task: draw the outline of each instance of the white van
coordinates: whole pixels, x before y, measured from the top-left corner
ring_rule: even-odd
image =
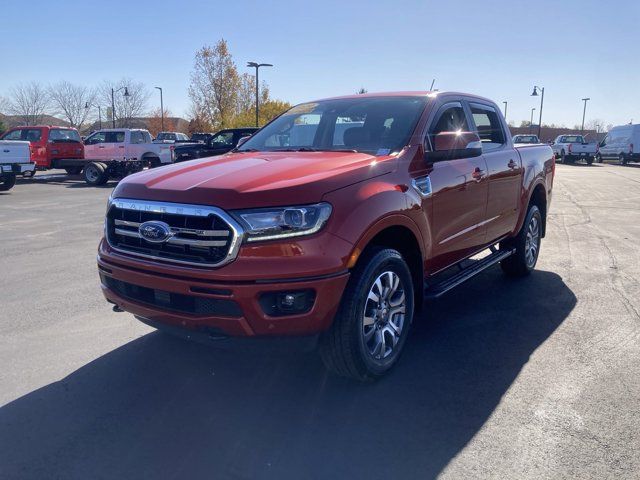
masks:
[[[640,161],[640,124],[633,125],[629,124],[614,127],[609,131],[605,138],[600,144],[597,159],[600,163],[604,159],[616,159],[623,165],[631,161]]]

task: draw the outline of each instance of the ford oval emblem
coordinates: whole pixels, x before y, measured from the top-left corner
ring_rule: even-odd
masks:
[[[151,243],[163,243],[173,236],[169,225],[163,222],[157,221],[148,221],[141,224],[138,229],[140,236],[145,240]]]

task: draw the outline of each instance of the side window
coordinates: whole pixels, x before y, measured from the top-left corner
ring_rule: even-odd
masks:
[[[441,107],[430,127],[428,132],[429,142],[432,147],[433,144],[433,137],[438,134],[444,132],[469,131],[469,128],[464,111],[461,104],[458,102],[446,104]]]
[[[211,140],[212,145],[217,148],[228,147],[233,146],[233,132],[225,132],[217,135]]]
[[[131,143],[134,144],[139,144],[144,143],[144,139],[141,131],[132,131],[131,134]]]
[[[143,143],[152,143],[152,139],[151,134],[147,131],[145,130],[141,132],[143,140],[142,144]]]
[[[23,131],[25,132],[23,136],[24,140],[32,142],[38,142],[41,140],[42,136],[42,131],[39,129],[28,129]]]
[[[117,132],[106,132],[105,141],[105,143],[123,143],[125,138],[125,132],[119,131]]]
[[[91,145],[105,143],[105,132],[97,132],[86,139],[85,144],[87,145]]]
[[[505,143],[505,138],[504,131],[497,112],[492,107],[476,104],[470,104],[471,111],[476,130],[482,142],[483,150],[488,151],[502,147]]]
[[[5,135],[2,139],[5,140],[21,140],[23,130],[13,130]]]

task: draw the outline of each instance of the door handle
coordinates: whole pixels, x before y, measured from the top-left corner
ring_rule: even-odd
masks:
[[[126,147],[122,146],[117,147],[123,149]]]
[[[103,149],[106,147],[101,145],[99,146],[97,147]]]
[[[481,169],[478,167],[477,166],[472,174],[472,177],[478,182],[482,180],[482,179],[485,175],[485,171]]]
[[[511,159],[508,164],[508,168],[513,169],[515,169],[517,167],[517,163],[512,159]]]

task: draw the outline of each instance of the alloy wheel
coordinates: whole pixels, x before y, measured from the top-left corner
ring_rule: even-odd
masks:
[[[401,336],[406,323],[406,313],[407,303],[403,284],[399,276],[394,271],[385,271],[377,277],[371,286],[365,304],[362,325],[362,332],[365,348],[374,359],[379,360],[386,358],[392,354]]]

